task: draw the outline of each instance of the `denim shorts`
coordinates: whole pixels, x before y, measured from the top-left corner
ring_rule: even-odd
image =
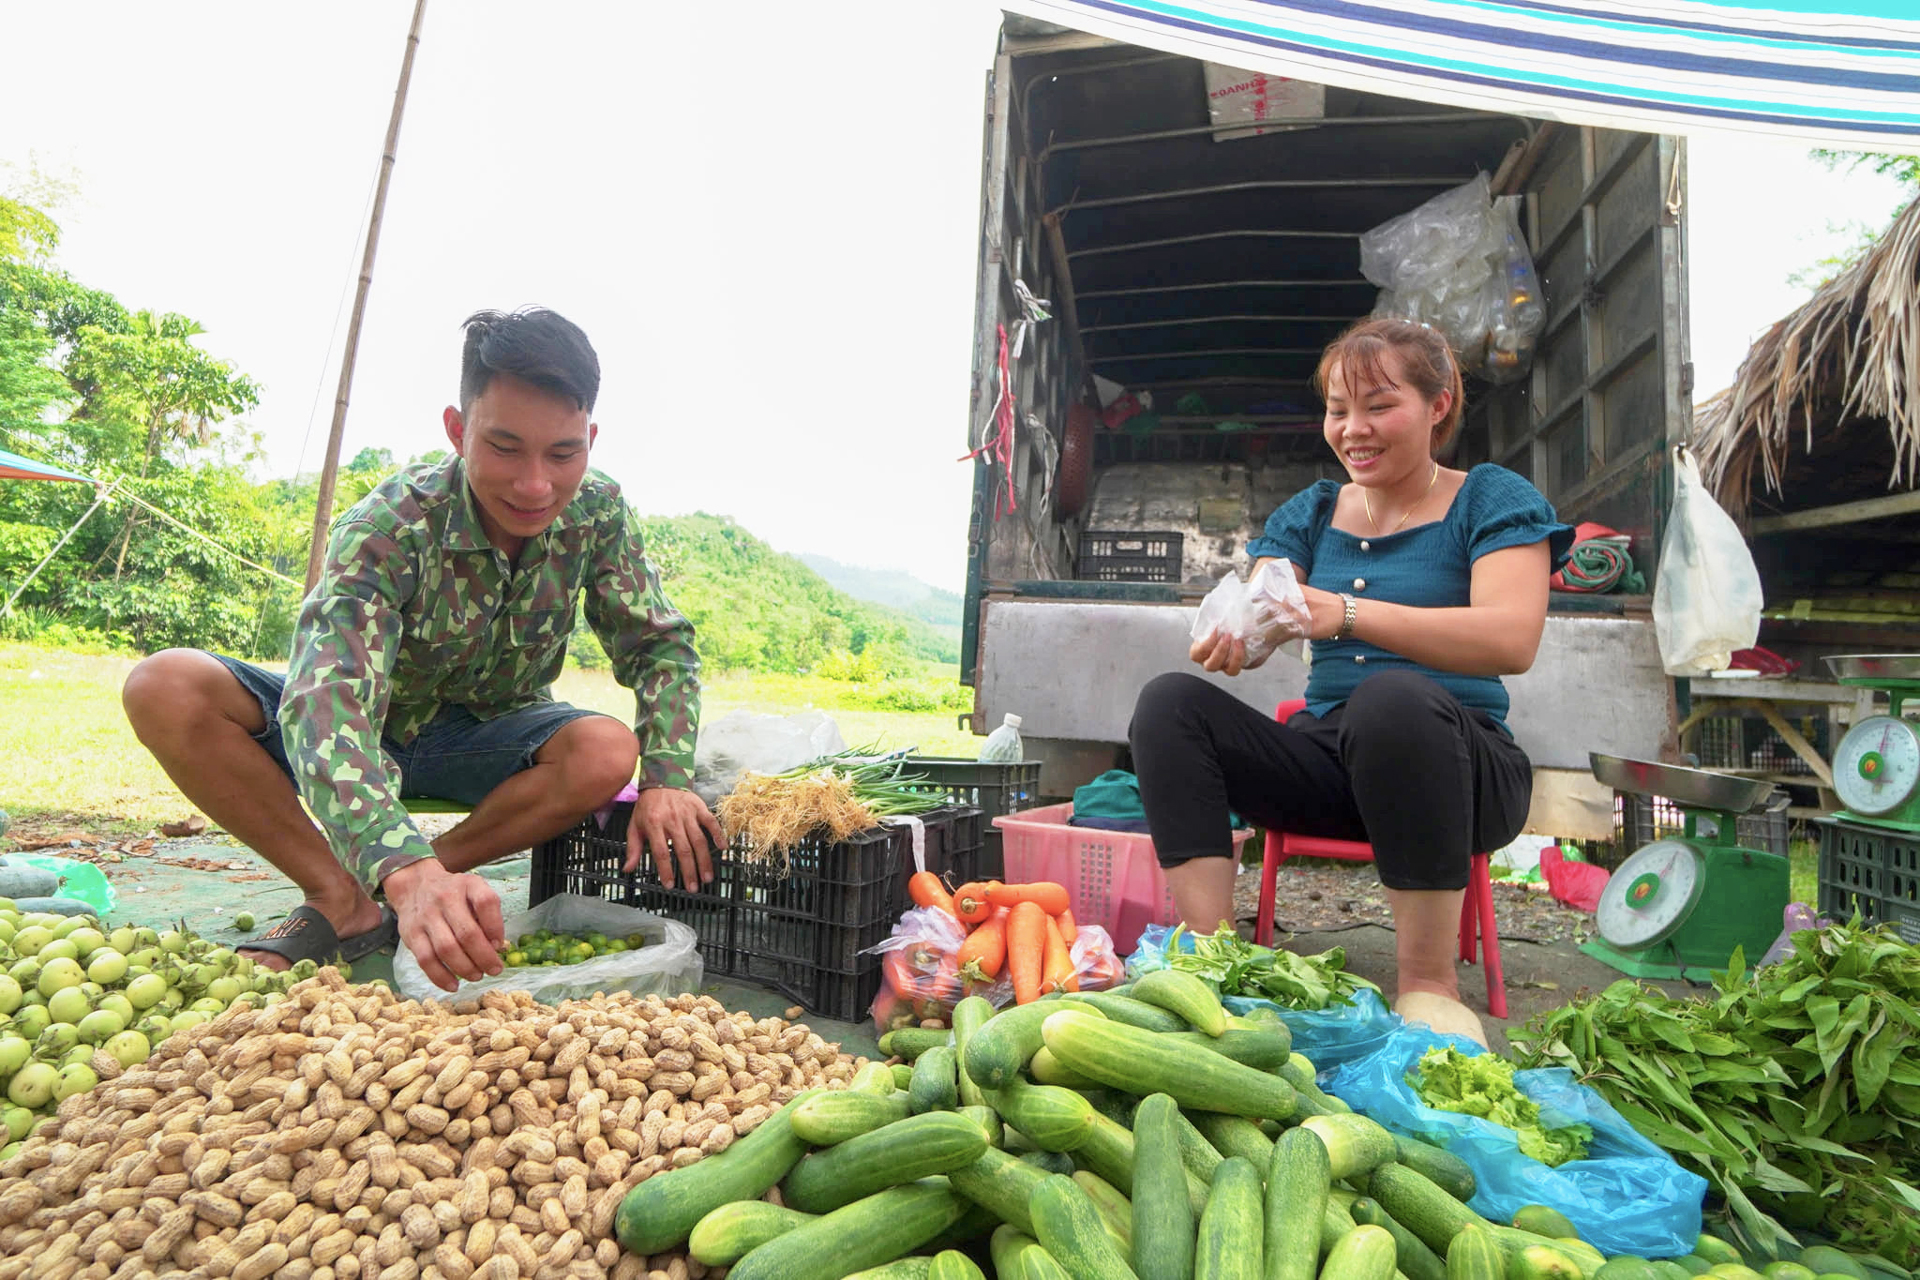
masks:
[[[463,706],[446,706],[405,746],[383,735],[380,747],[399,775],[401,798],[432,798],[475,805],[511,776],[533,765],[535,754],[558,730],[573,720],[601,713],[547,700],[483,721]],[[295,785],[299,786],[286,754],[278,713],[285,678],[235,658],[213,654],[258,701],[266,721],[265,729],[253,736]]]

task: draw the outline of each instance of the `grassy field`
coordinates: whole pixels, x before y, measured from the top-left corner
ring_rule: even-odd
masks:
[[[119,704],[119,688],[137,659],[127,656],[82,654],[16,645],[0,645],[0,792],[0,807],[19,821],[52,820],[104,834],[130,834],[185,817],[189,807],[130,731]],[[840,703],[859,697],[856,687],[827,680],[726,675],[708,681],[702,714],[708,721],[735,709],[784,714],[816,705],[833,716],[849,746],[878,742],[889,749],[911,747],[930,755],[976,755],[981,739],[957,728],[952,712],[907,712],[841,708]],[[569,670],[555,688],[556,697],[628,720],[635,711],[632,696],[605,673]]]

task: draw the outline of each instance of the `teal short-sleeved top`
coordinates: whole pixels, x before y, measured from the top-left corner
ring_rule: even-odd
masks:
[[[1559,522],[1551,504],[1527,479],[1496,464],[1472,467],[1443,519],[1394,533],[1364,538],[1331,527],[1339,483],[1322,479],[1295,496],[1270,515],[1262,535],[1247,544],[1250,556],[1287,558],[1304,572],[1304,581],[1319,589],[1416,607],[1463,607],[1471,604],[1471,566],[1481,556],[1509,547],[1548,542],[1552,570],[1563,566],[1573,539],[1573,529]],[[1364,678],[1384,669],[1406,669],[1426,675],[1455,695],[1464,706],[1487,712],[1504,726],[1510,701],[1501,679],[1436,670],[1360,639],[1314,641],[1306,694],[1308,711],[1319,718],[1346,701]]]

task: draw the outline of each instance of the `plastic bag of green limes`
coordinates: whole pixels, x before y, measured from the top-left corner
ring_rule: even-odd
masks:
[[[394,960],[395,987],[405,998],[454,1000],[473,998],[491,991],[526,991],[545,1004],[616,991],[667,996],[698,989],[705,974],[692,927],[636,908],[579,895],[557,895],[506,919],[501,974],[474,982],[461,982],[452,993],[432,984],[403,940]]]

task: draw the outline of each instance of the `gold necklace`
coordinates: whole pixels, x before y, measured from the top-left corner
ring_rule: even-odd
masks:
[[[1408,508],[1399,521],[1387,534],[1398,532],[1400,528],[1406,524],[1411,515],[1429,496],[1437,480],[1439,467],[1436,460],[1430,477],[1429,484],[1423,494],[1421,499]],[[1363,504],[1371,526],[1378,536],[1381,532],[1371,509],[1369,491],[1363,486]]]

